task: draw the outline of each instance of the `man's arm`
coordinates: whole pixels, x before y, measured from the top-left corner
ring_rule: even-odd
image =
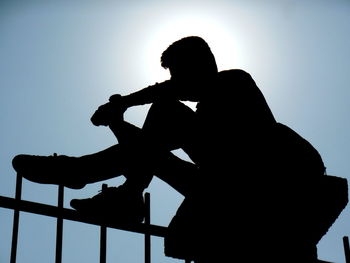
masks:
[[[118,94],[113,95],[109,98],[109,102],[103,105],[99,106],[91,118],[92,123],[97,126],[108,126],[112,120],[115,122],[119,120],[119,122],[123,120],[123,113],[130,107],[138,105],[142,105],[155,102],[160,99],[168,97],[171,98],[174,92],[169,80],[161,83],[150,86],[138,91],[125,96]]]
[[[123,119],[123,113],[130,107],[152,103],[156,102],[160,100],[166,101],[183,100],[193,100],[192,96],[188,92],[186,88],[177,86],[171,79],[166,81],[149,86],[143,89],[128,95],[122,96],[119,94],[112,95],[109,99],[109,102],[105,104],[100,106],[95,112],[91,118],[92,123],[97,126],[109,126],[112,120],[115,123],[122,123]]]
[[[163,82],[152,85],[133,93],[123,96],[118,95],[120,94],[112,95],[109,100],[113,104],[118,104],[126,110],[128,108],[134,106],[147,104],[155,102],[161,99],[178,99],[179,95],[177,95],[172,83],[170,80],[168,80]]]

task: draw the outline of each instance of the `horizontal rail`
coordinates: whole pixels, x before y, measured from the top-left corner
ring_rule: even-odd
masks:
[[[0,197],[0,207],[26,212],[43,215],[56,218],[62,216],[63,219],[85,223],[90,224],[127,231],[161,237],[165,237],[167,229],[166,227],[151,224],[147,225],[142,223],[134,224],[123,224],[105,223],[95,218],[89,217],[79,214],[76,210],[58,207],[24,200],[15,200],[17,199],[1,196]]]

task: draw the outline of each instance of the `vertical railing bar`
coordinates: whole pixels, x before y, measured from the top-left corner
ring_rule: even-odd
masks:
[[[107,227],[105,225],[101,225],[100,230],[100,263],[106,263],[106,258],[107,240]]]
[[[100,227],[100,263],[106,263],[106,259],[107,245],[107,228],[103,223]],[[102,192],[106,190],[108,187],[108,185],[107,184],[103,184],[102,187]]]
[[[58,188],[58,204],[59,214],[57,218],[56,233],[56,253],[55,262],[57,263],[61,263],[62,261],[62,252],[63,232],[63,218],[62,211],[63,213],[64,195],[64,187],[63,185],[59,185]]]
[[[12,240],[11,253],[10,263],[14,263],[16,262],[17,250],[18,239],[19,221],[19,208],[18,206],[21,199],[22,189],[22,176],[21,176],[17,174],[16,183],[16,187],[15,198],[18,203],[17,202],[17,206],[14,211],[13,226]]]
[[[350,251],[349,240],[348,236],[344,236],[343,238],[343,242],[345,257],[345,261],[346,263],[350,263]]]
[[[151,238],[150,234],[146,232],[145,235],[145,263],[151,263]],[[148,226],[150,225],[150,193],[145,193],[145,215],[145,225]]]

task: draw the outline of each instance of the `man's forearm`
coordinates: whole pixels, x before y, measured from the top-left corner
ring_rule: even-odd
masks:
[[[122,96],[122,102],[124,106],[124,107],[128,108],[134,106],[147,104],[155,102],[160,99],[173,98],[175,99],[176,97],[170,81],[169,80],[161,83],[156,83],[155,85],[149,86],[143,89],[125,96]]]

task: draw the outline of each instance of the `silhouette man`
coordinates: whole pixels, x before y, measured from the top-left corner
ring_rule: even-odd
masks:
[[[214,56],[206,42],[200,37],[191,36],[179,40],[170,45],[162,54],[161,65],[170,71],[171,78],[126,96],[113,95],[106,104],[100,106],[90,120],[97,126],[108,126],[118,139],[118,144],[100,152],[79,157],[71,157],[62,155],[44,156],[18,155],[13,160],[13,166],[16,172],[29,180],[39,183],[57,184],[76,189],[82,188],[87,184],[123,175],[128,179],[122,186],[109,188],[96,196],[86,199],[72,199],[71,206],[83,214],[98,216],[108,221],[129,223],[142,222],[144,215],[142,193],[155,175],[184,195],[185,199],[169,226],[168,234],[165,240],[165,254],[173,257],[191,259],[197,263],[214,262],[221,259],[233,261],[237,258],[245,258],[247,262],[262,260],[281,263],[281,257],[289,256],[290,261],[311,262],[316,259],[314,232],[306,230],[312,223],[306,224],[300,216],[301,204],[311,184],[326,173],[323,163],[317,151],[305,140],[286,126],[277,123],[262,94],[249,74],[241,70],[218,71]],[[128,107],[152,103],[142,129],[124,121],[123,114]],[[170,151],[182,148],[193,161],[189,163],[177,157]],[[194,112],[180,101],[197,101],[197,108]],[[300,200],[295,200],[295,191],[302,191]],[[301,181],[306,182],[304,189],[299,186]]]

